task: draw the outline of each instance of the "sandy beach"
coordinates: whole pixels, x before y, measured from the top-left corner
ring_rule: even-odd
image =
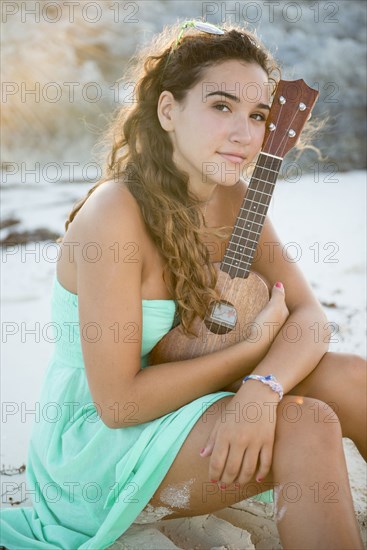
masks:
[[[321,176],[317,182],[314,175],[305,175],[297,182],[278,180],[269,213],[283,245],[284,255],[297,262],[311,284],[329,320],[336,327],[329,350],[359,354],[366,358],[366,289],[365,228],[366,175],[364,171],[335,174],[333,183]],[[3,406],[3,416],[1,436],[1,461],[2,507],[31,505],[25,482],[25,473],[15,473],[26,462],[27,448],[32,425],[42,413],[36,405],[43,376],[52,353],[53,343],[49,333],[51,287],[56,265],[57,245],[44,241],[2,248],[1,307],[3,333],[1,357],[1,395]],[[247,499],[236,505],[213,514],[193,518],[166,520],[144,525],[132,525],[110,549],[185,549],[207,550],[276,549],[281,548],[275,524],[273,505]],[[63,232],[65,218],[73,203],[85,194],[88,187],[81,184],[22,184],[14,181],[2,188],[2,220],[16,218],[20,223],[1,230],[1,239],[5,239],[11,230],[21,232],[42,227],[59,234]],[[367,467],[351,439],[343,439],[355,510],[363,539],[366,544]]]

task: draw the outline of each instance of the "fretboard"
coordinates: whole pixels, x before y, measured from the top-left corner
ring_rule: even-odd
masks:
[[[243,278],[247,278],[253,261],[260,236],[266,217],[272,196],[283,159],[266,153],[261,153],[250,181],[247,192],[240,210],[228,245],[220,267],[221,271],[228,273],[232,279],[236,277]]]

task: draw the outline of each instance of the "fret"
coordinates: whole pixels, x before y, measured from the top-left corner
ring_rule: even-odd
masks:
[[[241,247],[245,250],[242,252],[238,251],[240,250],[235,250],[232,248],[228,247],[225,253],[227,256],[227,252],[229,254],[233,254],[237,256],[241,256],[245,255],[246,252],[252,252],[256,250],[256,246],[257,244],[256,242],[254,247],[253,247],[249,245],[247,246],[248,245]]]
[[[260,223],[255,221],[251,221],[247,219],[239,217],[236,219],[240,219],[242,221],[247,222],[247,227],[248,227],[253,224],[254,224],[258,225],[262,227],[263,225],[263,223]],[[237,227],[237,228],[242,230],[244,228],[240,226],[235,225],[234,228]],[[247,230],[250,231],[254,232],[255,231],[251,229]]]
[[[267,183],[268,183],[273,186],[274,186],[279,173],[279,169],[276,167],[265,166],[257,165],[252,174],[251,179],[255,177],[256,178],[260,178]]]
[[[275,181],[270,181],[273,179],[276,180],[277,176],[278,176],[278,172],[274,172],[274,176],[265,180],[264,179],[257,176],[256,177],[255,171],[251,179],[253,180],[260,181],[263,183],[268,183],[266,184],[275,186]],[[264,174],[260,174],[263,176],[264,176]]]
[[[245,198],[241,207],[222,261],[220,269],[230,274],[231,277],[247,277],[256,252],[260,236],[267,214],[282,160],[278,157],[261,153],[249,184]]]
[[[238,237],[240,241],[244,240],[246,241],[246,245],[247,247],[247,242],[251,242],[257,244],[258,242],[258,238],[254,240],[254,239],[249,238],[246,234],[240,236],[236,236]],[[230,247],[232,243],[233,244],[236,246],[238,246],[239,243],[235,243],[231,240],[229,243],[229,245]],[[242,245],[240,246],[244,247],[244,245]],[[258,233],[257,236],[259,236]]]
[[[247,262],[246,267],[242,266],[235,266],[233,263],[229,262],[227,262],[224,258],[221,264],[222,265],[230,266],[228,267],[235,269],[233,270],[242,269],[247,269],[250,264],[248,263]],[[241,264],[245,262],[240,262]]]
[[[253,205],[250,210],[241,209],[240,214],[237,218],[237,220],[242,222],[240,226],[242,228],[244,222],[255,223],[258,225],[263,225],[268,209],[266,205],[258,205],[255,210]],[[242,217],[241,214],[243,214],[247,217]]]
[[[250,189],[249,187],[248,192],[248,194],[253,193],[258,193],[262,195],[266,195],[267,196],[272,197],[272,193],[268,193],[264,191],[262,191],[258,189]],[[262,181],[264,180],[259,180]]]
[[[247,247],[243,247],[245,248],[244,252],[239,252],[232,249],[227,249],[224,256],[227,259],[236,260],[241,260],[242,257],[252,257],[254,253],[255,251],[256,253],[256,246],[253,248]]]
[[[266,183],[263,179],[258,178],[254,178],[254,181],[250,184],[248,188],[247,195],[245,196],[248,196],[252,194],[259,193],[261,197],[261,195],[266,195],[271,197],[273,193],[274,187],[272,187],[268,185],[266,185],[267,181]]]
[[[253,173],[254,175],[256,171],[265,170],[272,173],[276,174],[275,178],[278,175],[279,171],[279,169],[275,170],[272,169],[264,166],[256,166],[256,168],[255,168]],[[252,177],[254,177],[253,175]],[[274,177],[273,175],[272,177]]]
[[[260,216],[265,219],[268,208],[268,205],[264,205],[259,203],[255,203],[255,207],[254,205],[250,206],[249,202],[253,203],[255,201],[246,201],[245,204],[244,208],[241,208],[241,210],[248,210],[248,216],[251,214]],[[245,219],[243,218],[241,217],[241,219]]]
[[[250,265],[252,259],[253,259],[254,255],[252,254],[241,254],[241,257],[239,256],[232,257],[228,254],[226,254],[223,259],[224,262],[229,263],[235,267],[237,267],[242,264],[247,263],[245,264]],[[248,257],[248,260],[243,259]],[[252,251],[255,252],[255,250]]]
[[[255,235],[251,235],[256,238],[252,239],[248,235],[247,229],[243,234],[233,236],[236,238],[232,239],[231,237],[228,246],[234,245],[232,246],[244,246],[246,245],[242,243],[245,241],[253,242],[257,243],[259,238],[260,233],[255,233]]]
[[[263,223],[259,223],[255,221],[252,221],[248,219],[244,220],[242,218],[237,219],[247,223],[245,224],[239,226],[239,225],[234,226],[233,235],[241,237],[244,229],[248,232],[257,233],[255,234],[260,234]],[[249,228],[254,226],[258,226],[258,228],[256,227],[253,229]],[[239,230],[242,233],[238,233]]]
[[[255,239],[249,239],[247,235],[245,234],[241,236],[237,236],[235,240],[233,239],[230,240],[228,245],[227,248],[236,253],[241,253],[244,249],[248,248],[252,250],[253,246],[256,248],[259,238],[259,234],[257,234]]]
[[[260,181],[273,187],[278,176],[278,172],[276,171],[271,170],[267,169],[260,169],[262,170],[254,170],[252,177],[250,181],[255,179],[256,180]],[[264,173],[265,170],[270,173],[268,174]]]
[[[268,207],[270,203],[261,202],[257,200],[246,197],[246,202],[248,202],[256,204],[260,206],[264,206]]]
[[[253,179],[257,179],[273,187],[278,176],[278,171],[263,167],[259,167],[254,170],[250,181]]]
[[[229,244],[233,243],[236,245],[241,242],[242,242],[244,238],[254,242],[257,242],[260,234],[258,232],[246,229],[242,229],[243,234],[239,235],[232,235],[230,239]],[[255,237],[255,239],[251,239],[251,238],[248,233],[253,233]]]
[[[259,155],[259,159],[261,158],[263,162],[268,162],[277,164],[281,164],[282,160],[283,160],[281,157],[269,154],[262,151]],[[278,160],[273,160],[276,159]]]
[[[250,232],[254,233],[256,235],[252,235],[256,238],[257,235],[260,235],[261,231],[262,230],[252,230],[247,228],[243,226],[235,226],[233,231],[232,236],[242,239],[244,235],[246,235]],[[255,223],[261,227],[264,225],[262,224],[258,224],[257,222],[253,222]],[[230,239],[231,243],[232,239]]]
[[[264,186],[261,186],[256,188],[248,188],[245,201],[246,200],[250,200],[248,199],[257,200],[263,203],[263,202],[270,203],[270,202],[272,195],[272,190],[270,190]]]
[[[248,217],[251,215],[256,216],[258,212],[255,210],[249,210],[249,207],[247,199],[244,204],[241,208],[239,214],[239,216],[242,221],[246,221],[247,217]],[[259,204],[262,206],[268,207],[268,205],[262,205],[260,204],[262,203],[257,203]],[[261,213],[260,216],[263,216]],[[245,215],[245,217],[242,216]]]
[[[270,157],[278,159],[282,161],[283,159],[283,157],[278,157],[280,156],[273,155],[269,153],[261,152],[261,155],[267,155],[265,156]]]

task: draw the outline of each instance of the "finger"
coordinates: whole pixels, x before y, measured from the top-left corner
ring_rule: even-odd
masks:
[[[247,450],[242,447],[234,446],[229,446],[229,450],[222,474],[220,480],[225,484],[232,484],[237,478],[240,472],[242,465],[244,454]]]
[[[201,457],[209,457],[212,453],[214,446],[218,429],[218,424],[216,423],[209,436],[203,448],[201,449],[200,454]]]
[[[239,475],[236,481],[241,484],[247,483],[253,479],[255,475],[256,470],[259,457],[260,449],[254,449],[250,447],[246,449]]]
[[[212,454],[209,465],[209,480],[214,481],[218,481],[222,479],[222,475],[227,458],[229,450],[229,443],[218,443],[218,439],[214,446]]]
[[[285,291],[283,284],[280,282],[276,282],[273,287],[272,290],[271,294],[271,298],[274,298],[275,300],[284,299]]]
[[[256,475],[256,481],[261,482],[269,473],[271,468],[273,451],[272,446],[268,445],[263,446],[260,452],[260,463],[259,468]]]

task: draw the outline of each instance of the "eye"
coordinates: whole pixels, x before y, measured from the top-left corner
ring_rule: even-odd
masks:
[[[219,110],[223,112],[222,107],[224,107],[230,110],[229,106],[227,104],[222,103],[214,105],[214,108]]]
[[[251,116],[256,117],[256,120],[260,122],[266,121],[267,117],[264,114],[260,113],[256,113]]]

